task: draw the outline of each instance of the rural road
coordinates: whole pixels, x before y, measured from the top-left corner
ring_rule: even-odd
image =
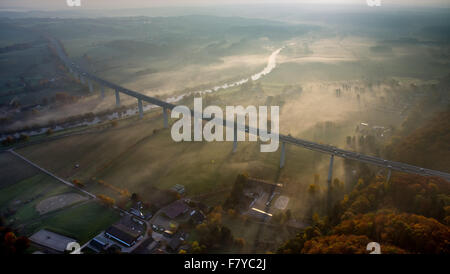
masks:
[[[97,198],[96,195],[84,190],[77,187],[73,184],[59,177],[43,168],[29,160],[23,156],[11,149],[7,150],[7,151],[31,165],[36,168],[50,176],[59,181],[70,187],[75,188],[85,194],[95,199]]]

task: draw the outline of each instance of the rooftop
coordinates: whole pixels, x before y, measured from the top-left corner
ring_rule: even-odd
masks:
[[[140,234],[134,231],[129,230],[126,226],[120,223],[119,224],[115,224],[109,227],[104,233],[108,234],[121,242],[129,246],[132,246],[137,239],[140,235]]]
[[[163,208],[162,211],[164,213],[170,218],[173,219],[186,212],[189,210],[189,206],[182,200],[178,200],[174,202]]]
[[[44,229],[42,229],[31,236],[29,239],[33,242],[42,246],[44,246],[55,250],[60,252],[64,252],[66,249],[67,245],[71,242],[76,242],[76,240]]]

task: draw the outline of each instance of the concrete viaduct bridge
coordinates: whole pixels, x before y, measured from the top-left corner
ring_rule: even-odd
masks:
[[[388,172],[386,180],[389,181],[392,170],[425,176],[435,176],[443,178],[450,182],[450,174],[444,172],[428,169],[407,164],[383,159],[337,148],[333,146],[321,144],[296,138],[290,136],[279,134],[279,139],[281,143],[280,168],[283,168],[285,164],[285,148],[287,144],[303,147],[310,150],[330,155],[329,169],[327,181],[328,189],[330,189],[332,178],[333,164],[335,156],[365,163],[387,169]],[[93,82],[96,82],[100,87],[102,98],[105,93],[105,88],[109,88],[115,91],[116,105],[120,107],[120,93],[136,98],[138,102],[139,116],[143,118],[143,101],[162,107],[163,111],[164,124],[164,128],[168,128],[168,110],[172,110],[176,105],[151,97],[142,94],[125,88],[100,78],[81,68],[72,62],[64,52],[62,45],[59,41],[48,36],[47,38],[56,51],[59,57],[69,71],[84,84],[87,83],[90,92],[93,92]],[[259,135],[258,129],[253,129],[245,125],[245,132],[255,132]],[[236,129],[233,145],[233,153],[237,148]],[[226,126],[226,120],[223,120],[223,125]],[[203,120],[211,120],[204,117]],[[194,114],[193,109],[190,113]]]

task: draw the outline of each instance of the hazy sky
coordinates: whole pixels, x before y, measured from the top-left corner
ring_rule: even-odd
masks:
[[[366,0],[81,0],[81,7],[77,9],[96,9],[139,8],[159,6],[170,6],[174,5],[179,6],[204,5],[245,4],[283,3],[297,3],[340,4],[349,4],[366,5]],[[0,0],[0,8],[4,9],[13,8],[20,8],[38,10],[51,10],[68,9],[67,0]],[[408,6],[423,5],[437,5],[450,7],[450,0],[381,0],[381,5],[404,5]]]

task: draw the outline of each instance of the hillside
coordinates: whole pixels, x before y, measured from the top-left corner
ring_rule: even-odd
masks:
[[[278,253],[367,253],[366,247],[369,242],[379,242],[383,253],[450,253],[450,185],[444,180],[437,178],[428,178],[412,175],[398,174],[392,178],[390,183],[385,183],[383,177],[375,178],[371,183],[365,184],[361,180],[349,195],[336,204],[331,215],[321,218],[316,214],[313,218],[312,225],[299,233],[295,238],[288,241],[279,248]]]
[[[386,149],[389,153],[392,159],[403,162],[406,162],[415,165],[446,172],[450,172],[450,111],[446,111],[435,115],[429,122],[415,130],[405,136],[400,136]]]
[[[380,242],[382,253],[412,253],[441,254],[450,252],[450,186],[449,182],[441,178],[398,173],[394,173],[388,183],[383,175],[368,177],[367,182],[360,178],[349,194],[335,204],[331,213],[326,216],[320,217],[317,213],[313,216],[311,224],[308,228],[300,231],[295,238],[286,242],[278,249],[277,253],[328,253],[361,254],[368,253],[365,248],[369,242]],[[403,138],[397,137],[392,144],[386,148],[392,152],[391,156],[396,160],[448,172],[450,168],[450,131],[450,112],[445,112],[437,115],[424,125],[408,134]]]

